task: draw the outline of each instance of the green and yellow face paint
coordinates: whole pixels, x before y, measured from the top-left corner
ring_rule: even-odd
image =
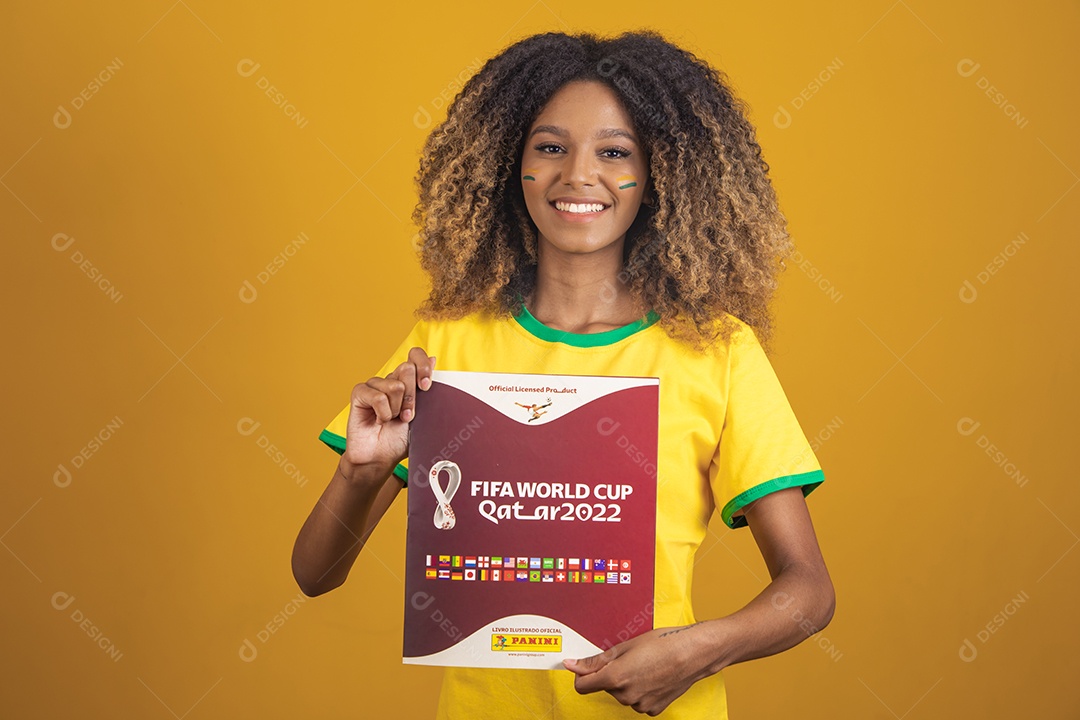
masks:
[[[522,179],[523,181],[527,180],[534,181],[536,180],[536,175],[540,171],[536,168],[532,168],[528,169],[524,169]]]
[[[618,189],[623,190],[637,186],[636,178],[634,176],[627,174],[628,175],[623,175],[616,178]]]

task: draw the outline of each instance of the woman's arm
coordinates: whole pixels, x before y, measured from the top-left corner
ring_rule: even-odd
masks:
[[[312,597],[328,592],[343,584],[352,566],[374,528],[392,503],[403,486],[391,472],[374,471],[368,468],[352,466],[342,457],[330,482],[301,529],[294,546],[292,558],[292,570],[298,585],[305,594]]]
[[[353,388],[346,433],[346,446],[333,477],[299,532],[292,554],[292,572],[301,589],[307,596],[317,596],[343,584],[368,537],[403,486],[391,471],[408,455],[408,423],[415,417],[416,393],[430,388],[435,359],[419,347],[412,347],[409,358],[384,378],[375,377]]]
[[[801,488],[790,488],[771,493],[748,505],[744,513],[773,581],[742,609],[730,615],[679,628],[656,629],[615,646],[603,653],[577,661],[566,661],[566,667],[576,673],[575,686],[580,693],[608,691],[620,702],[650,715],[658,714],[696,682],[736,663],[782,652],[824,628],[832,618],[835,604],[834,589],[823,560]]]

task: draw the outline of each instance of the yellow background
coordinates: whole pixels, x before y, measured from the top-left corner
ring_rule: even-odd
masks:
[[[441,672],[400,665],[404,502],[393,508],[343,587],[318,599],[304,599],[290,575],[289,556],[297,531],[333,472],[337,456],[315,437],[406,334],[425,285],[412,254],[413,176],[423,138],[463,80],[508,43],[535,32],[656,28],[727,72],[749,106],[804,264],[783,277],[774,365],[808,437],[817,439],[827,482],[808,501],[839,599],[833,624],[791,651],[726,670],[733,718],[1076,718],[1080,496],[1076,491],[1077,305],[1080,140],[1076,134],[1079,7],[1076,2],[850,2],[833,5],[675,2],[422,4],[410,3],[166,3],[9,3],[4,16],[0,211],[9,258],[4,275],[6,476],[0,518],[4,653],[0,711],[5,717],[284,718],[428,717],[433,714]],[[695,598],[701,618],[733,612],[761,590],[769,578],[749,530],[728,531],[716,517],[697,564]],[[978,274],[1023,233],[1025,240],[984,283]],[[72,461],[111,421],[118,429],[82,462]],[[306,239],[264,283],[258,276],[303,233]],[[87,617],[115,649],[111,657],[76,621]],[[264,92],[272,84],[302,118],[297,123]],[[1024,120],[1018,126],[985,90],[991,84]],[[116,302],[87,275],[91,268],[115,288]],[[960,299],[966,280],[978,291],[973,303]],[[258,292],[253,303],[240,300],[246,281]]]

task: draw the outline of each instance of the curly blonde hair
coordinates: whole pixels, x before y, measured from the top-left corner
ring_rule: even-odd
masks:
[[[520,163],[526,132],[546,101],[565,84],[578,80],[602,81],[618,95],[649,158],[654,204],[643,205],[626,235],[622,280],[635,300],[660,314],[659,324],[673,337],[700,348],[720,338],[727,342],[738,326],[728,314],[753,328],[764,347],[772,336],[771,300],[786,258],[794,250],[745,104],[734,96],[723,73],[649,29],[605,39],[592,34],[541,33],[516,42],[491,59],[466,84],[448,108],[447,118],[427,137],[416,179],[419,199],[412,216],[419,229],[419,262],[431,279],[431,294],[416,312],[420,318],[453,319],[482,309],[499,315],[520,313],[521,298],[531,293],[536,279],[537,231],[523,200]]]

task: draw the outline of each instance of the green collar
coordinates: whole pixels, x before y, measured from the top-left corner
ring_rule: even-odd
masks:
[[[549,342],[559,342],[576,347],[588,348],[610,345],[649,327],[659,320],[659,315],[651,309],[644,318],[618,328],[596,333],[574,333],[555,329],[544,324],[533,316],[519,296],[518,301],[521,312],[514,319],[528,332],[539,339]]]

